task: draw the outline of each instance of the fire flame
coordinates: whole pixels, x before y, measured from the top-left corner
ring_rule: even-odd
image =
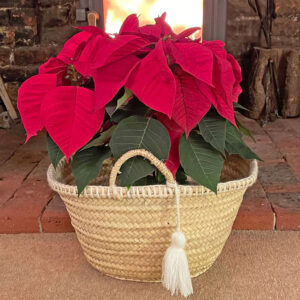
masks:
[[[111,33],[117,33],[119,30],[125,18],[132,13],[136,13],[139,17],[140,25],[153,24],[156,17],[160,16],[163,12],[167,12],[167,16],[166,20],[173,29],[176,34],[187,28],[192,27],[202,27],[203,21],[203,0],[117,0],[113,1],[109,0],[103,0],[104,9],[105,27],[106,32]],[[196,38],[201,37],[201,32],[192,37]]]

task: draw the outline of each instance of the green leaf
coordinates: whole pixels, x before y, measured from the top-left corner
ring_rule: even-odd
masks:
[[[226,138],[225,147],[228,154],[239,154],[242,158],[247,159],[256,159],[261,160],[255,153],[251,151],[249,147],[244,143],[242,139],[242,135],[231,123],[227,121],[226,126]]]
[[[105,109],[106,112],[111,118],[112,116],[116,110],[117,105],[118,101],[123,95],[125,91],[124,87],[123,89],[122,87],[115,96],[110,102],[106,104]]]
[[[134,98],[117,110],[115,110],[111,117],[111,121],[119,123],[122,120],[133,115],[145,116],[149,111],[149,108],[140,101],[135,97]]]
[[[184,135],[181,138],[179,147],[180,159],[181,164],[186,174],[192,177],[195,181],[211,190],[216,193],[217,191],[217,185],[220,180],[221,171],[224,163],[223,159],[219,152],[213,148],[210,144],[205,141],[201,135],[199,135],[195,132],[191,132],[187,140]]]
[[[198,126],[200,130],[201,134],[206,142],[210,144],[224,155],[225,153],[225,148],[226,126],[226,120],[220,116],[219,115],[211,114],[207,114],[207,115],[203,117]]]
[[[135,182],[134,181],[134,186],[139,186],[152,185],[156,184],[155,178],[152,176],[148,176],[144,177]]]
[[[155,169],[155,167],[147,160],[141,157],[133,157],[125,162],[121,168],[120,181],[120,185],[123,186],[130,186],[134,185],[135,182],[144,177],[152,173]]]
[[[251,131],[249,129],[239,122],[237,118],[235,118],[236,123],[241,133],[245,135],[246,136],[250,137],[255,143],[256,141],[252,134],[251,135]]]
[[[248,111],[250,110],[240,104],[235,102],[233,102],[234,109],[235,109],[239,110],[237,109]]]
[[[166,179],[164,175],[158,170],[157,173],[157,183],[160,184],[164,184],[166,183]]]
[[[47,135],[47,148],[49,157],[55,169],[56,169],[57,166],[59,162],[64,156],[64,155],[60,149],[48,134]]]
[[[123,105],[129,98],[133,96],[133,92],[130,90],[126,88],[122,88],[117,94],[114,98],[114,99],[109,102],[105,107],[105,109],[109,116],[112,117],[122,106],[122,108],[126,105]]]
[[[187,184],[187,177],[182,167],[183,166],[180,166],[177,171],[176,174],[176,181],[180,184]]]
[[[147,118],[139,116],[132,116],[121,121],[118,125],[113,134],[109,144],[113,154],[116,159],[128,151],[135,149],[144,149],[149,151],[155,155],[159,160],[166,160],[168,156],[170,147],[170,141],[168,133],[165,127],[158,121],[152,118]],[[122,186],[130,186],[139,179],[151,174],[156,169],[148,161],[140,157],[134,157],[125,162],[121,169],[121,173],[120,177]]]
[[[78,190],[78,195],[82,194],[81,193],[91,180],[97,177],[99,174],[102,164],[104,160],[111,156],[111,152],[109,147],[104,146],[102,147],[92,147],[83,151],[78,151],[74,156],[72,164],[72,170]]]
[[[94,139],[86,145],[81,149],[79,150],[82,151],[88,149],[92,147],[101,146],[105,144],[111,137],[115,129],[116,129],[117,125],[113,125],[107,130],[103,132],[102,132],[100,136]]]
[[[130,116],[130,112],[126,111],[122,109],[118,110],[111,116],[111,121],[114,122],[118,123],[124,119]]]
[[[125,91],[122,97],[117,100],[117,104],[116,109],[117,111],[124,103],[125,102],[131,97],[133,96],[133,92],[130,90],[126,88],[125,87]]]

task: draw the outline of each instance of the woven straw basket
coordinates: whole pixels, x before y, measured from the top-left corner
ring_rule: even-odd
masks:
[[[176,230],[176,203],[174,195],[174,180],[171,173],[162,162],[150,153],[144,150],[132,150],[123,155],[113,166],[108,162],[104,165],[98,178],[84,190],[80,197],[77,196],[77,189],[69,166],[62,160],[55,171],[52,165],[48,169],[48,181],[51,188],[59,194],[65,203],[78,238],[87,259],[93,267],[107,275],[122,279],[138,281],[160,281],[163,256],[170,243],[172,233]],[[218,183],[218,191],[217,195],[205,187],[197,185],[179,185],[180,199],[181,231],[185,234],[187,242],[185,248],[188,260],[191,276],[194,277],[206,271],[214,262],[219,255],[229,235],[246,189],[256,181],[258,169],[256,161],[245,161],[236,156],[231,156],[224,166],[221,177],[222,183]],[[138,155],[145,157],[163,173],[167,181],[167,185],[139,186],[134,186],[130,188],[115,186],[116,178],[122,164],[127,160]]]

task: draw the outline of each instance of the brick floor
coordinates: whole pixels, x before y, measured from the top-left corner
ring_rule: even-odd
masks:
[[[279,119],[263,128],[255,121],[240,115],[238,117],[244,125],[252,129],[256,142],[255,144],[251,139],[245,138],[245,142],[265,161],[259,163],[259,178],[257,183],[247,191],[235,222],[232,228],[243,230],[300,230],[300,119]],[[25,133],[20,123],[9,130],[0,130],[0,233],[61,232],[69,232],[74,231],[66,209],[60,198],[50,190],[46,182],[46,170],[49,164],[45,143],[45,135],[41,134],[31,139],[27,144],[23,144],[25,139]]]
[[[64,204],[60,198],[59,195],[54,195],[53,199],[52,200],[47,206],[42,216],[41,220],[41,224],[43,231],[43,232],[54,233],[66,232],[70,232],[74,231],[74,230],[71,224],[70,218]]]

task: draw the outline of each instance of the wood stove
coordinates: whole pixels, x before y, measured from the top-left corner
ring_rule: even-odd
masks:
[[[80,7],[76,13],[78,21],[87,21],[87,14],[94,11],[99,17],[96,23],[99,27],[104,28],[109,32],[116,32],[118,27],[128,14],[134,13],[141,14],[141,20],[143,23],[143,18],[148,23],[150,18],[157,16],[165,11],[170,15],[171,19],[166,19],[174,29],[182,30],[186,27],[193,27],[198,26],[202,28],[202,38],[205,40],[212,40],[217,39],[225,41],[226,37],[227,4],[227,0],[187,0],[183,1],[177,0],[126,0],[122,1],[110,0],[80,0]],[[112,11],[114,17],[117,16],[119,18],[112,20]],[[143,12],[140,10],[143,6]],[[147,11],[147,16],[144,15]]]

